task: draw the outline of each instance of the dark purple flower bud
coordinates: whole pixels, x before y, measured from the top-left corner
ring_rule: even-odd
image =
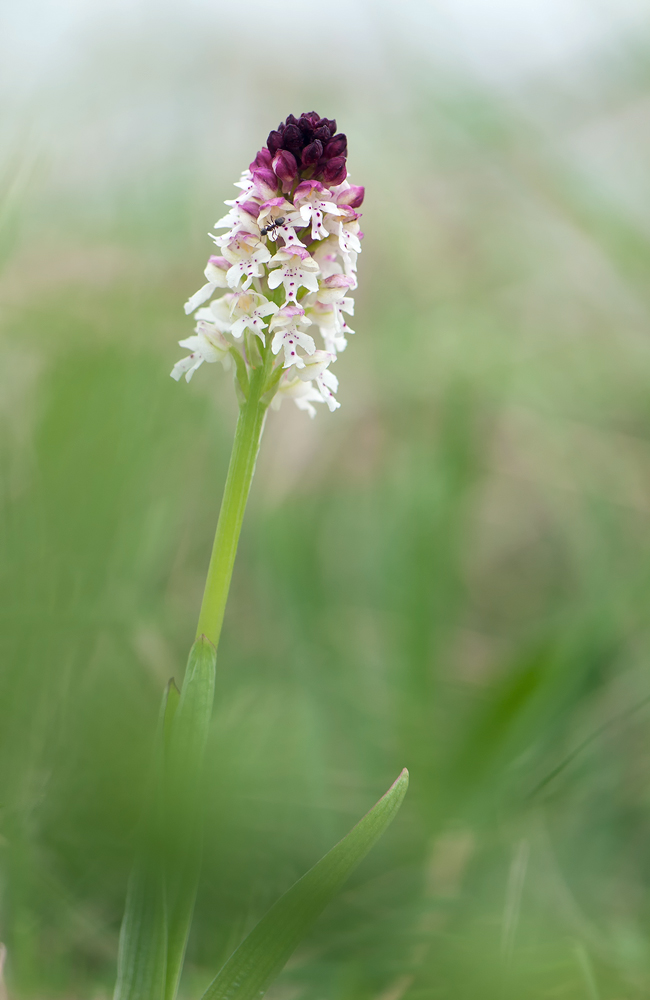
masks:
[[[291,184],[297,178],[298,169],[296,160],[292,153],[283,149],[277,152],[273,160],[273,169],[278,178],[283,182],[283,190],[287,185],[290,189]]]
[[[281,148],[288,150],[298,159],[303,146],[303,140],[301,130],[295,125],[292,124],[285,127],[282,137],[282,141]]]
[[[320,123],[322,127],[323,126],[328,127],[332,136],[336,133],[337,127],[336,120],[331,120],[324,118],[322,118]]]
[[[345,134],[339,133],[330,140],[325,147],[324,154],[327,159],[347,155],[347,138]]]
[[[287,126],[292,125],[297,125],[298,121],[294,115],[290,114],[287,118],[286,120],[286,124]]]
[[[321,124],[318,128],[314,130],[313,135],[313,140],[320,140],[324,145],[330,140],[331,136],[330,130],[326,127]]]
[[[364,198],[365,190],[364,186],[359,186],[351,185],[349,189],[340,193],[337,198],[337,204],[340,206],[347,206],[354,209],[358,208],[362,203]]]
[[[306,113],[302,113],[301,120],[306,119],[310,125],[316,127],[320,122],[320,118],[318,114],[314,111]]]
[[[282,145],[283,136],[281,130],[274,130],[269,133],[267,140],[267,147],[272,157]]]
[[[323,172],[323,178],[326,184],[336,185],[341,183],[347,177],[347,170],[344,156],[338,156],[329,160]]]
[[[311,143],[302,151],[302,166],[306,168],[315,165],[323,154],[323,144],[317,140]]]

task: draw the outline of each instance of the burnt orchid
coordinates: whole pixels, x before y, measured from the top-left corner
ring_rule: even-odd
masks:
[[[162,705],[150,801],[144,817],[122,925],[114,1000],[176,1000],[200,874],[201,775],[215,687],[217,651],[239,537],[268,408],[286,397],[313,417],[318,403],[337,410],[338,381],[331,368],[351,332],[343,315],[353,313],[352,291],[356,286],[356,260],[360,249],[359,212],[365,190],[347,181],[347,137],[336,132],[336,122],[313,113],[289,117],[269,137],[237,184],[241,192],[215,227],[213,238],[219,252],[209,258],[205,271],[206,283],[185,303],[185,312],[195,314],[195,334],[179,342],[190,352],[173,367],[172,378],[190,380],[201,364],[219,362],[234,371],[240,409],[196,633],[180,693],[170,681]],[[405,770],[384,796],[343,840],[282,896],[228,960],[205,993],[203,1000],[259,1000],[311,924],[392,820],[406,792],[409,777]]]
[[[317,413],[313,403],[325,403],[332,412],[340,406],[335,394],[339,382],[329,369],[353,333],[344,316],[353,314],[357,256],[361,249],[358,210],[365,196],[363,187],[351,185],[347,176],[347,138],[336,130],[336,121],[310,112],[297,118],[292,114],[274,130],[236,185],[242,193],[226,203],[230,210],[213,227],[227,232],[210,235],[220,252],[210,257],[205,270],[206,283],[185,303],[185,311],[196,315],[195,335],[178,342],[191,352],[173,367],[172,378],[190,380],[200,365],[220,361],[227,367],[234,359],[240,391],[246,396],[252,373],[263,356],[268,371],[263,393],[277,406],[285,395],[313,417]],[[320,334],[322,349],[317,348],[314,332]]]

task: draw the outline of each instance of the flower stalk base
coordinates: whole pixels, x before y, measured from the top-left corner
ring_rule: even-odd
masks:
[[[204,635],[217,647],[219,640],[241,528],[261,441],[268,404],[266,397],[273,356],[267,346],[259,350],[259,362],[251,371],[245,398],[241,402],[233,447],[209,565],[197,630],[197,638]]]

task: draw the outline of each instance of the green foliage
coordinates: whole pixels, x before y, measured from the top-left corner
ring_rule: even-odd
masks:
[[[603,999],[643,1000],[650,992],[648,639],[650,374],[646,154],[638,139],[647,88],[647,56],[637,39],[638,79],[621,78],[611,62],[572,69],[572,82],[540,81],[521,94],[523,112],[466,79],[442,79],[407,54],[383,49],[382,74],[337,94],[311,58],[309,92],[269,88],[269,57],[247,60],[243,77],[203,24],[192,34],[181,76],[196,111],[170,104],[149,160],[123,162],[130,141],[90,157],[94,136],[112,142],[115,70],[124,78],[124,107],[150,125],[153,84],[110,46],[91,57],[94,90],[62,169],[68,132],[53,127],[58,149],[11,204],[10,231],[2,238],[0,409],[0,939],[7,944],[6,976],[12,1000],[110,996],[127,881],[136,856],[160,692],[183,661],[194,630],[237,411],[229,375],[205,364],[189,387],[168,379],[180,339],[192,332],[180,305],[198,286],[208,246],[205,234],[269,127],[298,105],[335,115],[349,135],[353,180],[367,186],[355,336],[337,364],[342,409],[310,421],[287,406],[269,414],[224,625],[213,721],[206,744],[204,860],[181,995],[195,999],[272,904],[351,826],[405,762],[412,782],[399,818],[306,937],[272,989],[276,996],[314,1000],[494,1000]],[[164,49],[144,34],[136,50],[166,73],[183,39]],[[215,109],[226,78],[242,83],[235,131],[230,101]]]
[[[176,1000],[199,878],[201,850],[201,789],[205,748],[213,705],[216,663],[216,648],[203,636],[192,645],[181,694],[172,681],[167,684],[160,713],[151,786],[147,791],[137,854],[129,882],[118,957],[118,974],[114,1000]]]
[[[408,773],[405,769],[388,791],[348,834],[278,900],[235,952],[205,992],[203,1000],[225,1000],[229,998],[252,1000],[263,995],[281,970],[296,947],[325,907],[339,892],[347,879],[393,820],[402,802],[408,786]]]

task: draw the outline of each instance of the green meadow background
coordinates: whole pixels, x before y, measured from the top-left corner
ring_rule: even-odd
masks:
[[[354,337],[337,364],[342,410],[310,420],[287,403],[270,415],[246,520],[222,640],[206,785],[205,861],[182,996],[196,999],[221,963],[270,904],[337,840],[408,765],[411,790],[396,822],[299,949],[269,996],[281,1000],[639,1000],[650,993],[650,19],[622,22],[598,4],[601,31],[543,58],[495,4],[493,34],[474,34],[470,56],[438,5],[290,4],[114,5],[58,30],[55,8],[34,6],[1,44],[0,271],[1,662],[0,673],[0,939],[8,945],[7,980],[11,1000],[106,999],[112,992],[119,926],[161,693],[170,675],[180,682],[193,634],[236,417],[232,379],[218,366],[203,366],[189,387],[168,377],[192,326],[181,305],[201,283],[211,229],[238,176],[282,117],[314,108],[348,133],[352,181],[367,186]]]

